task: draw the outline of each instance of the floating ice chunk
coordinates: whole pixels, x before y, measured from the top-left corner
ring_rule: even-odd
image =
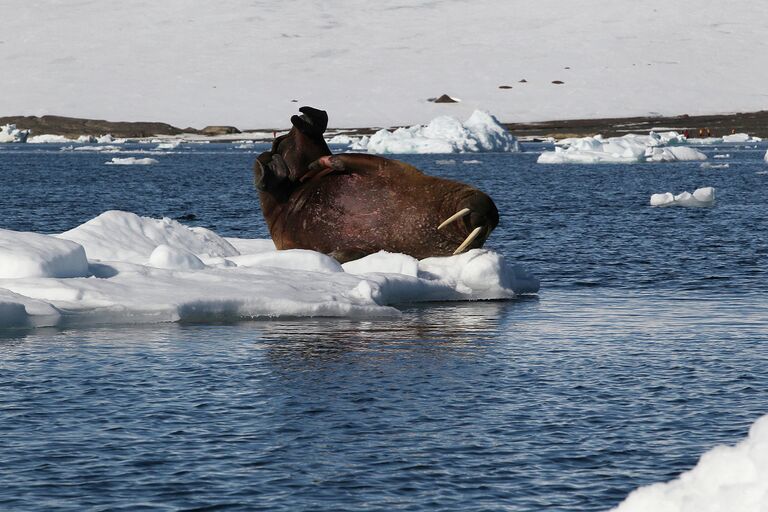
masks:
[[[59,239],[51,236],[33,233],[19,232],[0,229],[0,278],[53,277],[66,278],[88,276],[88,264],[83,247],[71,241]]]
[[[705,187],[694,190],[693,194],[686,191],[674,196],[671,192],[654,194],[651,197],[650,202],[651,206],[660,206],[664,207],[669,206],[706,207],[713,206],[715,198],[715,189],[712,187]]]
[[[613,510],[617,512],[683,512],[692,511],[703,512],[714,511],[765,512],[768,501],[768,414],[758,419],[750,428],[748,437],[734,446],[719,445],[703,454],[694,468],[681,474],[677,479],[664,483],[657,483],[637,489],[629,494],[623,502]]]
[[[7,124],[0,127],[0,143],[22,143],[26,142],[29,134],[29,130],[21,130],[17,128],[15,124]]]
[[[339,134],[325,141],[329,144],[342,145],[351,145],[360,142],[361,138],[359,137],[354,137],[347,135],[343,134]]]
[[[723,164],[714,164],[707,162],[703,162],[705,163],[700,164],[700,168],[705,169],[722,169],[729,168],[730,166],[731,165],[727,163]]]
[[[724,159],[731,158],[731,155],[729,154],[717,154],[713,156],[713,158],[718,159]]]
[[[765,155],[764,156],[764,161],[768,162],[768,150],[767,150]]]
[[[753,140],[748,134],[744,133],[737,133],[735,134],[726,135],[722,137],[722,141],[726,143],[741,143]]]
[[[94,143],[97,141],[96,137],[89,135],[80,135],[76,140],[76,142],[81,143]]]
[[[157,145],[155,149],[158,150],[169,150],[176,149],[181,145],[182,141],[180,140],[172,140],[170,141],[162,142]]]
[[[329,256],[308,250],[276,251],[271,240],[230,239],[231,244],[206,228],[189,228],[169,219],[149,219],[125,212],[108,212],[57,237],[8,231],[9,242],[0,254],[0,267],[10,274],[8,262],[29,261],[29,254],[42,254],[48,263],[71,248],[79,254],[77,272],[72,264],[57,263],[54,269],[41,272],[24,271],[0,280],[0,327],[157,322],[234,319],[283,316],[334,316],[361,317],[399,316],[392,304],[415,301],[501,299],[538,291],[538,281],[494,251],[476,249],[453,257],[418,260],[406,255],[381,252],[341,266]],[[57,277],[65,274],[90,277]]]
[[[565,139],[560,141],[554,151],[544,151],[536,161],[543,164],[572,163],[590,164],[605,163],[670,162],[675,161],[706,160],[706,155],[695,149],[677,145],[685,142],[685,138],[676,132],[668,132],[661,134],[650,132],[648,136],[631,134],[620,137],[613,137],[605,139],[599,135],[592,137]]]
[[[196,256],[185,249],[161,244],[154,249],[149,258],[149,265],[154,267],[167,269],[190,270],[199,270],[205,268],[205,264]]]
[[[83,246],[89,259],[105,261],[117,261],[146,264],[154,250],[160,245],[165,245],[175,249],[182,249],[198,256],[211,257],[226,257],[240,255],[233,246],[213,232],[204,228],[189,228],[172,219],[153,219],[122,211],[108,211],[75,228],[57,236],[63,239],[71,240]]]
[[[517,139],[490,114],[482,111],[476,111],[463,123],[454,117],[444,116],[433,119],[428,125],[417,125],[407,128],[399,128],[391,132],[385,129],[380,130],[370,137],[364,137],[352,145],[351,149],[362,150],[377,154],[402,154],[425,153],[433,154],[475,152],[509,152],[520,151]]]
[[[113,157],[111,161],[104,163],[107,165],[151,165],[159,163],[158,160],[151,158],[143,158],[129,157],[123,158],[117,157]]]
[[[28,143],[71,143],[74,141],[66,137],[60,135],[44,134],[39,135],[31,136],[27,139]]]

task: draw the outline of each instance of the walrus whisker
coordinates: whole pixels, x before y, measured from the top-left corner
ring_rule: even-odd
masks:
[[[451,216],[444,221],[438,226],[438,230],[459,219],[470,213],[472,211],[468,208],[464,208]]]
[[[476,239],[483,229],[484,227],[480,226],[474,229],[467,237],[461,245],[455,250],[453,254],[456,255],[461,253]]]

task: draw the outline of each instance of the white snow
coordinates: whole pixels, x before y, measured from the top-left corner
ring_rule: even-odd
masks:
[[[600,135],[589,137],[564,139],[560,141],[554,151],[544,151],[537,160],[539,164],[579,163],[584,164],[613,163],[665,162],[707,160],[705,154],[693,148],[679,145],[685,143],[686,139],[676,132],[657,133],[652,131],[647,135],[628,134],[621,137],[604,138]]]
[[[426,153],[431,154],[477,152],[510,152],[519,151],[518,141],[509,131],[505,129],[493,115],[477,110],[463,123],[454,117],[442,116],[435,118],[426,125],[415,125],[408,128],[401,128],[391,131],[383,129],[368,137],[364,137],[352,143],[349,149],[365,151],[376,154],[401,154]],[[333,138],[334,143],[339,143],[343,138]]]
[[[768,501],[768,414],[758,419],[751,427],[747,438],[734,446],[719,445],[705,453],[694,468],[681,474],[677,479],[669,482],[652,484],[633,491],[620,505],[612,510],[618,512],[765,512]]]
[[[159,163],[158,160],[151,158],[143,158],[129,157],[123,158],[117,157],[113,157],[111,161],[104,163],[107,165],[151,165]]]
[[[0,143],[22,143],[26,142],[29,132],[28,130],[21,130],[17,128],[15,124],[7,124],[0,127]]]
[[[88,263],[82,246],[67,240],[62,240],[51,236],[33,233],[19,232],[0,229],[0,278],[55,277],[82,277],[88,275]]]
[[[27,139],[27,143],[31,143],[35,144],[42,143],[68,143],[77,142],[64,136],[59,135],[45,134],[39,135],[31,136]]]
[[[110,211],[56,237],[0,229],[0,327],[57,326],[92,324],[138,323],[299,316],[379,317],[400,315],[392,305],[411,301],[503,299],[538,291],[539,281],[494,251],[478,249],[453,257],[416,260],[408,255],[380,253],[343,265],[328,256],[308,250],[276,251],[271,240],[224,239],[206,228],[189,228],[171,219],[151,219],[126,212]]]
[[[701,207],[713,206],[715,199],[715,189],[712,187],[703,187],[695,190],[692,194],[686,191],[674,196],[671,192],[652,194],[650,201],[650,205],[663,207],[672,206]]]
[[[446,115],[464,118],[476,109],[490,110],[505,122],[637,115],[758,111],[765,108],[765,85],[768,81],[768,68],[756,56],[768,54],[768,3],[702,0],[693,4],[655,0],[628,2],[541,0],[532,9],[511,1],[399,0],[369,3],[362,10],[354,0],[273,2],[181,0],[81,0],[77,2],[5,1],[0,22],[0,60],[3,64],[3,90],[13,93],[0,95],[0,111],[6,115],[54,114],[101,119],[134,121],[161,120],[180,127],[230,124],[243,128],[287,127],[297,105],[310,104],[329,110],[332,127],[405,126]],[[463,99],[459,104],[436,104],[426,100],[444,94]]]

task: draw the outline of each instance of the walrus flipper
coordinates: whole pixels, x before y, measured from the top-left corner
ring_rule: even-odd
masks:
[[[328,256],[332,257],[342,264],[344,263],[362,258],[370,254],[371,253],[358,249],[338,249],[328,253]]]

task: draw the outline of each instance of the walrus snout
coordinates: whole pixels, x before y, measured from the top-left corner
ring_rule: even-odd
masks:
[[[441,230],[454,223],[460,221],[468,234],[452,254],[459,254],[469,249],[482,247],[488,237],[498,224],[499,220],[499,214],[495,204],[489,196],[482,192],[473,189],[471,194],[459,203],[457,211],[442,222],[437,229]]]

